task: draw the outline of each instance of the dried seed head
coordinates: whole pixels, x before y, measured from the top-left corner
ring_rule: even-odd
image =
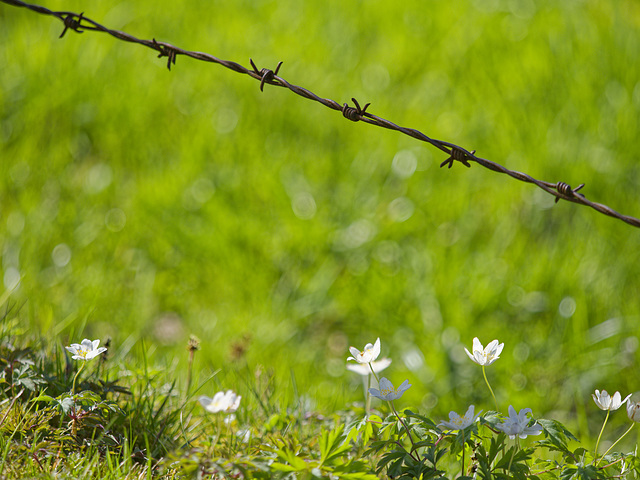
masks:
[[[200,341],[196,336],[192,334],[189,338],[187,348],[190,352],[194,352],[200,349]]]

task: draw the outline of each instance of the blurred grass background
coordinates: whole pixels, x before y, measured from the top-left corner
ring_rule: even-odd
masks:
[[[640,231],[587,208],[560,201],[533,187],[476,166],[439,170],[442,153],[403,135],[344,120],[340,114],[271,86],[261,93],[257,82],[221,67],[180,57],[170,73],[152,51],[92,32],[59,36],[63,25],[54,19],[0,3],[0,240],[3,289],[19,284],[10,298],[25,326],[44,337],[68,344],[85,338],[111,339],[116,357],[133,356],[141,339],[156,362],[187,364],[186,338],[192,333],[203,341],[195,366],[204,372],[222,369],[217,380],[228,389],[258,368],[271,369],[286,396],[293,381],[312,409],[338,409],[361,398],[361,381],[345,370],[346,349],[382,338],[383,354],[395,361],[385,373],[396,385],[407,377],[413,385],[402,402],[437,418],[473,403],[487,411],[493,407],[479,369],[463,353],[477,335],[484,344],[497,337],[506,343],[502,358],[487,370],[499,402],[565,421],[582,435],[595,435],[602,420],[589,395],[595,388],[628,393],[640,390],[637,362],[640,313]],[[164,0],[86,4],[78,0],[47,0],[49,9],[81,12],[106,26],[242,63],[274,68],[282,60],[281,77],[341,103],[354,97],[380,117],[477,151],[479,155],[548,182],[586,183],[587,198],[639,217],[637,139],[640,122],[640,6],[639,2],[502,0],[305,2],[290,1],[168,2]]]

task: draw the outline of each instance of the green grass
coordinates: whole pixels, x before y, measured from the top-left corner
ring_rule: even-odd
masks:
[[[360,382],[344,370],[347,348],[382,338],[384,355],[394,358],[388,374],[397,385],[406,377],[414,386],[404,397],[406,404],[439,419],[472,403],[489,410],[483,378],[463,354],[474,336],[505,341],[504,359],[487,371],[502,409],[511,404],[564,422],[581,438],[596,438],[601,424],[589,397],[594,388],[637,392],[640,240],[636,229],[584,207],[554,200],[534,187],[478,167],[439,170],[443,154],[401,134],[347,121],[339,114],[273,86],[260,93],[257,82],[223,68],[179,57],[171,72],[147,49],[92,32],[59,36],[63,26],[54,19],[3,4],[0,10],[0,272],[7,290],[18,272],[22,282],[9,298],[22,328],[41,333],[45,343],[66,345],[85,337],[111,339],[114,358],[126,365],[147,364],[169,369],[184,389],[187,338],[194,333],[203,342],[193,367],[199,379],[218,372],[201,393],[233,387],[246,397],[256,371],[268,372],[285,406],[304,396],[326,415],[360,399]],[[549,182],[586,183],[582,194],[638,218],[636,143],[640,104],[640,11],[635,2],[402,2],[228,2],[96,4],[55,0],[45,7],[80,12],[110,27],[249,65],[249,57],[261,68],[284,62],[280,73],[285,79],[340,102],[372,103],[369,112],[476,151],[479,155]]]
[[[591,439],[581,442],[558,421],[537,417],[526,433],[537,440],[509,440],[505,433],[517,433],[523,430],[500,432],[508,423],[494,411],[487,411],[476,421],[469,420],[458,433],[426,416],[400,406],[402,398],[386,406],[376,403],[373,411],[358,402],[326,414],[314,409],[310,398],[298,392],[294,376],[294,398],[289,397],[291,389],[278,385],[273,372],[255,371],[251,378],[236,372],[236,383],[244,393],[232,415],[206,412],[198,403],[198,392],[214,385],[219,372],[184,387],[175,368],[160,368],[150,365],[143,344],[140,351],[141,363],[136,366],[107,351],[90,360],[74,360],[57,344],[42,344],[20,333],[15,312],[8,311],[1,320],[0,363],[2,370],[0,410],[0,475],[4,478],[80,478],[95,477],[112,479],[239,478],[324,478],[372,480],[382,474],[392,478],[448,478],[478,472],[481,478],[604,478],[612,475],[636,478],[640,470],[636,452],[612,451],[612,439],[621,439],[635,427],[633,422],[622,436],[618,427],[608,427],[601,448],[592,450]],[[191,354],[197,355],[196,345],[192,342]]]

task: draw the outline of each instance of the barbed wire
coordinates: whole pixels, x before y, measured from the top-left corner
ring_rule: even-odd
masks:
[[[140,39],[121,31],[110,29],[81,14],[65,11],[53,11],[41,6],[26,3],[20,0],[0,0],[2,2],[13,6],[26,8],[34,12],[55,17],[64,23],[64,28],[59,38],[63,38],[69,29],[81,34],[85,31],[98,31],[106,33],[120,40],[145,46],[158,52],[158,58],[167,57],[167,68],[171,71],[171,65],[175,65],[177,56],[182,55],[198,60],[218,64],[238,73],[245,74],[259,81],[262,92],[265,84],[286,88],[300,96],[320,103],[333,110],[340,111],[344,117],[354,122],[362,121],[369,124],[399,132],[421,141],[428,143],[447,154],[448,158],[441,163],[440,167],[452,167],[456,161],[467,167],[471,166],[470,162],[474,162],[492,171],[505,174],[520,181],[533,184],[555,197],[556,203],[561,199],[590,207],[601,213],[620,220],[640,229],[640,219],[621,214],[605,205],[591,201],[578,191],[583,188],[584,183],[575,188],[563,182],[552,183],[535,179],[528,174],[508,169],[499,164],[475,155],[475,150],[471,151],[452,143],[431,138],[418,130],[401,126],[368,112],[369,102],[363,107],[352,97],[353,107],[347,103],[341,104],[331,99],[321,97],[307,89],[290,83],[278,74],[283,62],[279,62],[275,71],[267,68],[258,69],[254,62],[250,58],[251,69],[232,61],[223,60],[207,53],[185,50],[165,42]]]

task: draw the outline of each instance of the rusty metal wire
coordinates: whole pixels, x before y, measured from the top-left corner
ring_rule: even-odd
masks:
[[[171,64],[175,65],[177,56],[182,55],[198,60],[215,63],[241,74],[245,74],[259,81],[262,92],[265,84],[286,88],[300,96],[320,103],[333,110],[340,111],[344,117],[354,122],[362,121],[369,124],[399,132],[424,142],[428,143],[446,153],[448,157],[440,166],[452,167],[455,162],[459,162],[467,167],[471,166],[470,162],[474,162],[492,171],[505,174],[520,181],[534,184],[548,193],[556,197],[555,202],[561,199],[590,207],[601,213],[618,219],[630,225],[640,228],[640,219],[621,214],[605,205],[588,200],[583,194],[577,192],[584,187],[584,183],[574,189],[564,182],[552,183],[538,180],[525,173],[510,170],[494,162],[475,155],[475,150],[469,151],[453,143],[434,139],[415,129],[402,127],[366,111],[370,104],[368,102],[362,109],[356,99],[352,98],[355,107],[351,107],[347,103],[341,104],[331,99],[323,98],[304,88],[290,83],[278,75],[282,62],[277,65],[275,71],[267,68],[258,69],[251,59],[251,70],[235,62],[223,60],[206,53],[185,50],[165,42],[159,42],[154,38],[150,40],[139,39],[125,32],[110,29],[80,14],[66,11],[53,11],[41,6],[29,4],[19,0],[0,0],[2,2],[13,6],[26,8],[34,12],[58,18],[65,25],[60,37],[61,39],[69,29],[79,33],[86,31],[98,31],[106,33],[120,40],[145,46],[158,52],[158,58],[167,57],[167,68],[171,70]]]

